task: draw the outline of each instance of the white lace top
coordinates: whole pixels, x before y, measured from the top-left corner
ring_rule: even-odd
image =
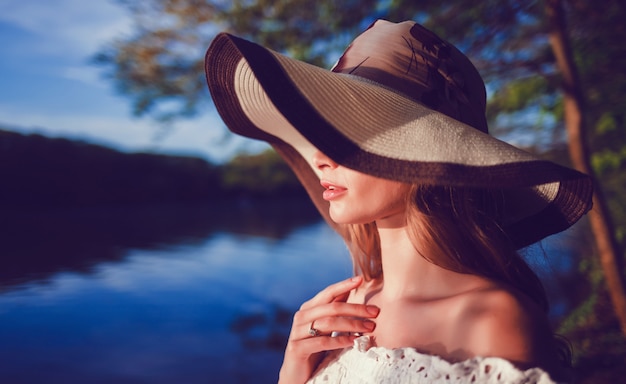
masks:
[[[450,363],[436,356],[419,353],[413,348],[390,349],[379,347],[372,347],[368,336],[361,336],[354,341],[354,346],[335,353],[329,354],[307,384],[331,383],[336,384],[360,384],[441,383],[500,383],[519,384],[526,383],[551,384],[555,383],[546,372],[538,368],[534,368],[522,371],[513,366],[510,362],[504,359],[491,357],[483,358],[478,357],[455,363]]]

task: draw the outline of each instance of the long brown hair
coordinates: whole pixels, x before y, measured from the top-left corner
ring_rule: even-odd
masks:
[[[549,306],[545,290],[539,278],[517,251],[503,230],[501,218],[503,210],[503,189],[483,189],[421,185],[412,185],[408,194],[406,208],[407,225],[412,242],[418,253],[428,261],[447,269],[457,272],[478,275],[513,287],[530,297],[547,314]],[[346,225],[345,230],[346,239],[352,256],[355,273],[362,275],[367,280],[383,277],[380,242],[375,223]],[[561,355],[561,360],[567,364],[571,364],[571,349],[562,341],[556,338],[555,343]]]
[[[407,223],[411,240],[419,254],[430,262],[452,271],[477,275],[508,284],[525,293],[546,311],[548,306],[545,292],[539,279],[517,252],[500,226],[500,217],[502,210],[502,191],[497,189],[480,189],[423,185],[412,185],[408,194],[406,208]],[[380,256],[380,244],[375,223],[349,225],[347,226],[348,241],[356,273],[364,276],[366,280],[381,277],[382,271]]]

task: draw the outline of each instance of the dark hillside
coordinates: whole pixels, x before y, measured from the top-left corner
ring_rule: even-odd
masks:
[[[26,135],[0,130],[0,205],[7,207],[87,206],[123,203],[158,203],[204,201],[220,199],[268,197],[272,191],[280,190],[290,197],[303,195],[303,191],[288,168],[276,155],[266,154],[237,158],[232,165],[216,166],[200,158],[142,153],[125,153],[97,145],[57,138],[49,138],[36,134]],[[281,175],[280,178],[270,178],[265,175]]]

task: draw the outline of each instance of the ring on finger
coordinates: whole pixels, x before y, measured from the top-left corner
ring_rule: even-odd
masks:
[[[313,320],[310,325],[309,330],[308,332],[310,336],[315,337],[320,335],[320,331],[318,329],[314,328],[314,321],[316,320]]]

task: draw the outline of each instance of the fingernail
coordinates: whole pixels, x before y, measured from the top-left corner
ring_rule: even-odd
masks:
[[[351,282],[355,282],[360,281],[362,277],[360,276],[354,276],[349,279]]]
[[[369,305],[369,306],[366,307],[367,312],[372,315],[376,316],[379,314],[380,310],[378,307]]]
[[[370,331],[373,331],[376,325],[374,322],[370,321],[364,321],[363,324],[366,329]]]

